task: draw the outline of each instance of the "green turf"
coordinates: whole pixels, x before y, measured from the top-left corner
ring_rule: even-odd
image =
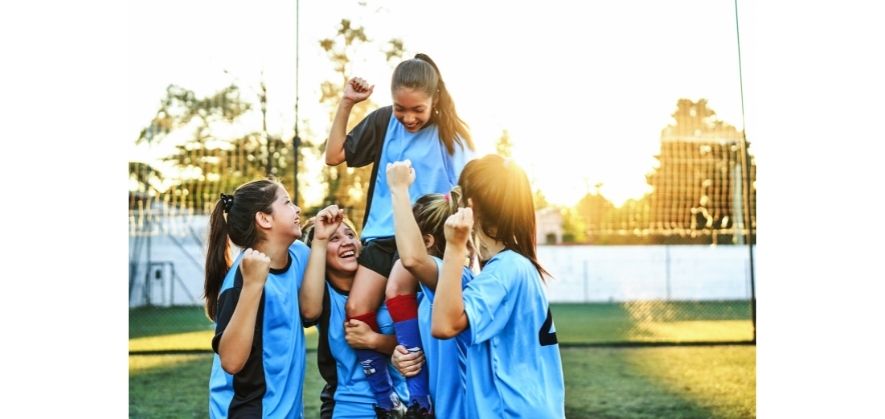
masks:
[[[749,303],[745,301],[705,302],[673,302],[647,301],[647,302],[576,304],[550,304],[558,337],[561,343],[597,343],[652,342],[750,341],[753,337]]]
[[[701,347],[626,348],[574,348],[561,350],[566,384],[566,416],[570,418],[656,418],[669,417],[692,418],[740,418],[755,417],[755,346],[707,346]]]
[[[739,418],[755,416],[755,346],[704,346],[618,349],[612,348],[561,348],[566,385],[566,413],[569,418],[664,417],[714,417]],[[749,308],[747,302],[709,302],[699,303],[677,302],[639,302],[623,304],[552,304],[558,339],[563,343],[748,340],[752,338]],[[207,383],[212,355],[130,355],[129,404],[131,418],[158,418],[207,417]],[[213,327],[199,307],[147,308],[130,310],[130,351],[147,351],[185,349],[208,349]],[[318,417],[320,381],[315,364],[315,352],[310,352],[308,358],[305,391],[305,417]],[[315,328],[306,329],[307,348],[316,348]]]
[[[151,307],[144,307],[129,310],[129,339],[135,338],[171,334],[198,331],[214,330],[214,324],[206,316],[201,306],[186,306],[165,308]]]
[[[208,418],[208,381],[213,355],[206,355],[133,355],[129,357],[129,418]],[[306,418],[318,418],[320,405],[319,396],[323,383],[316,366],[316,353],[308,353],[305,378],[304,401]]]
[[[570,418],[652,418],[669,417],[692,418],[740,418],[755,417],[755,346],[705,346],[701,347],[628,348],[573,348],[561,350],[566,384],[566,415]],[[151,355],[147,356],[130,356],[129,401],[130,418],[204,418],[208,416],[207,383],[212,355]],[[305,417],[318,417],[319,401],[318,395],[322,385],[315,364],[315,353],[308,353],[305,389]]]
[[[574,304],[551,304],[558,339],[562,343],[679,342],[727,341],[748,341],[752,339],[752,327],[748,302],[653,302]],[[201,307],[175,307],[171,308],[144,308],[129,310],[129,351],[152,351],[192,349],[209,350],[214,326],[205,316]],[[315,348],[315,334],[310,328],[307,335],[309,348]]]

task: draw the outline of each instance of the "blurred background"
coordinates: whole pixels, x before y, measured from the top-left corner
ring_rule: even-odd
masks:
[[[208,215],[221,192],[229,193],[246,181],[273,175],[282,182],[308,217],[329,203],[341,205],[360,227],[371,168],[326,167],[321,155],[345,79],[360,75],[376,85],[372,97],[354,109],[351,126],[372,110],[391,103],[389,81],[394,65],[423,51],[436,61],[462,118],[469,124],[480,154],[497,153],[512,159],[527,171],[534,189],[540,262],[554,275],[548,290],[563,355],[567,417],[755,417],[755,318],[756,156],[759,148],[744,131],[737,5],[734,1],[545,2],[541,8],[502,2],[352,1],[296,2],[141,2],[130,7],[130,91],[126,123],[132,135],[128,156],[130,417],[205,417],[213,325],[203,313],[202,288]],[[316,416],[320,385],[315,366],[309,366],[305,398],[308,418]],[[315,348],[315,330],[308,329],[309,351]]]

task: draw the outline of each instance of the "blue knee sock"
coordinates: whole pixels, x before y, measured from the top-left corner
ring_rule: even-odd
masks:
[[[396,397],[392,387],[389,372],[387,366],[387,358],[380,353],[372,350],[364,349],[356,349],[355,351],[360,364],[365,374],[379,406],[388,410],[394,408],[394,402],[392,396]]]
[[[399,401],[393,389],[388,367],[388,358],[384,355],[376,351],[368,349],[354,349],[358,360],[365,374],[371,388],[373,392],[378,405],[387,410],[394,408],[394,400]],[[365,322],[375,331],[381,333],[375,318],[377,312],[371,312],[350,318]]]
[[[421,341],[417,313],[417,298],[413,295],[400,295],[387,300],[386,304],[394,322],[394,326],[398,342],[411,352],[423,352],[423,346]],[[429,376],[425,364],[416,376],[406,378],[410,396],[410,406],[414,401],[429,411],[432,411],[432,405],[429,394]]]

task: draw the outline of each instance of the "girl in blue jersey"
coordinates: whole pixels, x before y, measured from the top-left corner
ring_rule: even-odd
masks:
[[[371,349],[390,355],[396,342],[391,319],[382,305],[375,320],[384,334],[375,333],[366,324],[356,320],[346,321],[345,306],[358,265],[357,260],[361,246],[354,228],[343,216],[343,212],[337,206],[333,205],[320,211],[317,215],[305,228],[305,243],[311,247],[311,254],[300,295],[302,317],[307,325],[317,324],[319,332],[317,355],[317,365],[326,384],[321,395],[321,418],[366,418],[378,415],[374,394],[352,348]],[[399,373],[393,370],[391,386],[400,397],[407,397],[405,381]],[[403,413],[404,407],[400,406],[399,415]]]
[[[204,289],[207,315],[217,324],[211,347],[215,351],[209,383],[209,410],[211,418],[299,418],[303,416],[302,387],[304,379],[305,345],[297,296],[308,257],[308,247],[295,239],[301,237],[300,209],[293,204],[283,186],[271,180],[258,180],[239,186],[232,196],[223,194],[211,214]],[[244,250],[231,262],[230,241]]]
[[[445,229],[447,243],[441,277],[437,286],[435,304],[432,315],[432,335],[439,338],[450,338],[462,332],[467,343],[466,402],[466,418],[509,418],[514,417],[537,418],[564,418],[564,385],[560,354],[543,278],[547,274],[536,258],[535,216],[530,186],[524,171],[515,164],[496,155],[489,155],[467,164],[459,180],[463,202],[468,205],[447,219]],[[484,262],[482,270],[462,291],[461,272],[468,249],[467,242],[472,233],[480,260]]]
[[[455,184],[463,166],[470,159],[474,146],[466,126],[456,113],[454,104],[434,62],[423,53],[403,62],[394,69],[391,84],[393,105],[373,111],[347,134],[346,128],[352,107],[370,96],[374,88],[361,78],[352,78],[345,85],[343,95],[333,122],[325,150],[326,164],[335,166],[345,161],[349,167],[359,167],[374,163],[372,178],[370,182],[362,236],[364,249],[359,258],[359,266],[346,308],[348,317],[364,321],[376,332],[375,313],[384,298],[386,281],[397,255],[389,188],[386,177],[378,171],[390,162],[409,160],[422,175],[410,187],[411,196],[419,197],[429,193],[447,193]],[[367,373],[379,406],[389,411],[400,402],[393,396],[386,373],[387,356],[371,350],[357,350],[358,356]],[[425,399],[413,400],[426,409],[432,408]]]
[[[386,170],[391,192],[396,230],[396,240],[400,258],[393,266],[386,289],[386,304],[395,322],[395,328],[399,345],[393,357],[394,363],[407,378],[411,399],[418,399],[416,393],[425,397],[428,392],[432,397],[432,409],[425,409],[412,404],[409,411],[413,417],[463,418],[463,396],[465,383],[466,349],[464,342],[458,339],[440,340],[430,336],[430,326],[432,305],[445,247],[444,226],[446,219],[456,212],[461,190],[456,186],[450,194],[428,194],[418,199],[414,206],[410,205],[409,187],[415,179],[416,174],[409,161],[388,164]],[[464,287],[472,278],[472,272],[465,266],[462,270],[461,283]],[[421,297],[417,312],[412,307],[420,284]],[[426,351],[427,368],[412,363],[421,358]]]

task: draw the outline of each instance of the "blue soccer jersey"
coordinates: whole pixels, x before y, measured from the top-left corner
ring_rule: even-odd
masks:
[[[432,305],[434,298],[434,292],[421,283],[421,295],[418,311],[421,338],[425,354],[426,366],[429,373],[429,387],[437,418],[461,418],[465,417],[466,361],[466,330],[453,339],[438,339],[433,337],[431,332]],[[462,274],[462,290],[473,277],[471,270],[465,267]],[[432,257],[437,265],[438,273],[442,273],[442,260],[436,257]]]
[[[370,181],[375,182],[368,218],[361,234],[363,240],[394,236],[394,227],[391,198],[385,170],[387,163],[406,160],[410,160],[417,176],[408,190],[413,203],[420,197],[429,193],[447,193],[457,184],[461,171],[468,161],[473,158],[475,153],[462,144],[455,143],[453,156],[449,154],[444,144],[440,140],[437,124],[430,124],[415,133],[408,132],[399,120],[391,116],[387,126],[386,135],[382,138],[377,130],[372,128],[378,123],[372,119],[378,116],[377,111],[369,115],[348,134],[345,143],[345,156],[348,167],[360,167],[374,162],[377,141],[384,141],[376,178]]]
[[[511,250],[504,250],[490,259],[479,274],[463,289],[463,302],[469,325],[463,333],[467,341],[467,418],[510,418],[514,417],[535,418],[564,418],[564,384],[561,360],[552,317],[540,275],[530,260]]]
[[[354,351],[348,344],[345,338],[344,323],[346,319],[345,308],[348,294],[335,288],[327,281],[325,286],[329,305],[324,307],[323,317],[328,315],[328,320],[322,319],[317,325],[318,329],[328,324],[327,331],[320,330],[320,337],[327,339],[327,345],[323,345],[330,353],[336,364],[333,418],[372,418],[376,416],[372,406],[377,403],[372,390]],[[392,365],[388,364],[393,388],[402,400],[408,400],[408,390],[405,379]],[[394,333],[393,322],[384,304],[377,311],[377,322],[382,333],[390,335]]]
[[[239,266],[243,253],[239,254],[224,279],[220,292],[216,316],[216,333],[211,343],[215,351],[209,383],[209,413],[212,418],[260,417],[265,418],[303,418],[302,388],[304,379],[306,350],[299,306],[299,291],[310,250],[302,241],[296,241],[289,249],[289,262],[282,270],[271,269],[266,280],[258,310],[251,352],[243,369],[234,376],[223,370],[217,353],[220,340],[237,304],[243,284],[243,277]]]

